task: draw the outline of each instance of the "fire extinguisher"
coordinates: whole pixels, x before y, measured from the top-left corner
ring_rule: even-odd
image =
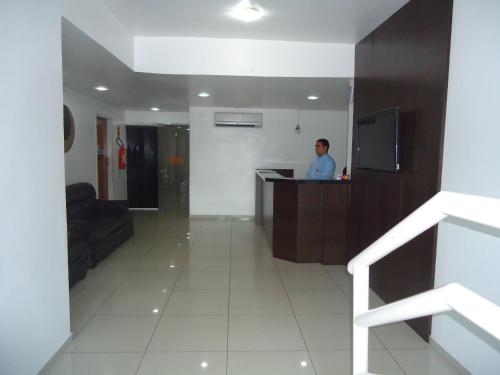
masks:
[[[117,135],[116,142],[118,149],[118,168],[121,169],[126,169],[126,148],[124,144],[124,143],[120,137],[120,128],[117,128]]]
[[[126,169],[126,148],[124,145],[120,145],[118,149],[118,168],[121,169]]]

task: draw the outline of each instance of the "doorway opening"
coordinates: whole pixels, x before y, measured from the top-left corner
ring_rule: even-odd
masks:
[[[188,212],[189,208],[189,125],[171,125],[169,126],[160,126],[158,130],[159,189],[159,210],[176,210]]]
[[[127,191],[130,208],[143,209],[175,210],[188,214],[189,208],[189,125],[141,126],[128,125],[126,129],[127,145]]]

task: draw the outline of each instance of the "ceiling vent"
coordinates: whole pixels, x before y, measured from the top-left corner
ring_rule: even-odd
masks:
[[[263,123],[263,113],[251,113],[229,112],[215,112],[214,117],[214,121],[215,127],[236,127],[257,128],[261,128]]]

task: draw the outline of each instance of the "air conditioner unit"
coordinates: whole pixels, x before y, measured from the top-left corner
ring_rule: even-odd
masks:
[[[214,121],[215,127],[240,127],[261,128],[263,123],[263,113],[252,113],[230,112],[215,112],[214,117]]]

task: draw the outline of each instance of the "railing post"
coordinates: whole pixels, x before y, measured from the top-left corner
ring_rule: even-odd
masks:
[[[353,368],[353,375],[363,374],[368,372],[368,342],[369,328],[358,326],[355,322],[355,317],[366,312],[369,310],[369,267],[357,265],[355,263],[353,271]]]

